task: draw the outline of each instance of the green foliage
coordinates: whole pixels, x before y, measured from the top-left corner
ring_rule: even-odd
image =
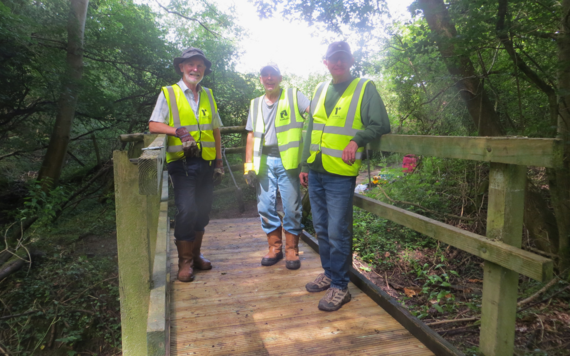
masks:
[[[173,58],[178,56],[183,49],[192,46],[202,48],[213,64],[213,73],[204,79],[203,84],[213,89],[222,120],[226,126],[239,125],[245,122],[250,99],[255,95],[255,85],[251,76],[238,73],[234,69],[239,57],[237,44],[242,35],[242,29],[234,23],[234,18],[205,3],[198,5],[184,1],[172,1],[168,9],[188,17],[199,19],[209,30],[204,29],[199,23],[165,11],[154,12],[146,4],[136,4],[131,0],[91,0],[89,5],[85,30],[84,72],[68,149],[80,162],[68,158],[63,171],[63,180],[84,169],[91,169],[96,163],[96,143],[102,162],[110,159],[113,150],[119,148],[116,138],[121,133],[148,131],[147,124],[161,87],[175,83],[181,78],[173,68]],[[18,179],[27,174],[33,176],[38,170],[53,127],[61,83],[66,74],[65,58],[67,38],[67,21],[69,1],[56,0],[38,4],[28,0],[7,0],[0,3],[0,75],[2,83],[0,94],[0,169],[12,179]]]
[[[460,78],[451,77],[442,59],[434,37],[416,2],[410,8],[415,17],[411,22],[393,24],[390,31],[392,36],[386,46],[386,52],[371,62],[377,65],[375,69],[383,74],[383,83],[399,93],[398,112],[401,122],[399,130],[412,134],[473,135],[478,129],[467,112],[453,83]],[[497,2],[486,0],[452,2],[448,5],[448,10],[458,35],[449,41],[457,53],[466,56],[475,68],[477,77],[484,78],[482,85],[489,96],[499,117],[502,129],[509,135],[522,135],[536,137],[551,137],[553,133],[547,98],[544,92],[531,82],[498,42],[497,31]],[[555,79],[557,75],[557,46],[551,35],[558,31],[558,22],[561,17],[560,8],[555,2],[538,3],[530,1],[508,2],[507,29],[517,51],[531,70],[535,72],[551,87],[556,88]]]
[[[44,191],[42,185],[41,181],[33,180],[28,186],[28,195],[25,199],[24,208],[18,210],[18,216],[19,220],[24,220],[35,217],[39,218],[36,223],[44,227],[50,225],[58,212],[61,205],[67,198],[67,191],[63,186],[59,186],[48,192]]]
[[[116,253],[113,238],[115,218],[114,204],[112,200],[101,203],[94,199],[83,199],[70,210],[66,211],[55,226],[52,222],[51,215],[46,212],[47,223],[38,225],[26,233],[26,241],[33,241],[26,246],[32,255],[32,266],[25,265],[20,271],[1,282],[0,295],[0,316],[15,315],[15,317],[0,321],[0,338],[4,347],[14,353],[25,355],[37,354],[41,351],[46,352],[50,343],[54,354],[71,354],[79,350],[102,350],[102,354],[115,354],[121,347],[119,300]],[[40,187],[35,187],[35,197],[43,197]],[[45,198],[48,205],[51,197]]]
[[[391,267],[404,256],[403,251],[428,248],[436,246],[434,240],[402,226],[387,220],[379,218],[372,214],[355,207],[354,211],[353,234],[353,249],[358,252],[363,261],[368,262],[374,267],[382,266]]]
[[[283,87],[293,87],[299,89],[303,94],[309,98],[313,96],[315,89],[319,83],[330,80],[330,75],[324,73],[320,74],[312,73],[314,74],[309,74],[307,78],[303,78],[296,75],[292,75],[284,76],[282,84]]]
[[[374,1],[370,0],[356,1],[328,0],[318,0],[314,1],[304,0],[292,0],[288,1],[278,0],[256,0],[254,2],[261,17],[269,17],[273,16],[276,8],[282,4],[286,4],[280,13],[287,18],[291,18],[302,19],[311,25],[316,24],[322,24],[329,30],[336,32],[341,32],[344,27],[356,28],[362,32],[371,31],[377,24],[377,20],[375,16],[387,10],[385,1]]]
[[[105,345],[106,352],[120,348],[120,324],[118,308],[118,299],[119,295],[115,261],[111,258],[97,258],[89,259],[85,256],[62,256],[57,252],[36,261],[29,274],[25,269],[17,273],[2,292],[3,308],[9,306],[9,314],[13,315],[24,314],[0,322],[0,333],[3,338],[3,344],[13,352],[23,355],[31,355],[33,350],[43,350],[50,342],[60,348],[70,350],[80,345],[95,341]],[[52,330],[57,330],[58,337],[52,336]]]

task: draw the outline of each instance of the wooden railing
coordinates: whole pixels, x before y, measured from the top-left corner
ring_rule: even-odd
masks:
[[[562,142],[557,139],[538,139],[499,137],[448,137],[395,135],[389,134],[370,146],[375,151],[381,151],[491,162],[487,227],[487,236],[478,235],[355,193],[354,205],[484,259],[484,272],[480,348],[486,356],[513,355],[518,284],[519,273],[539,281],[545,281],[553,277],[553,264],[551,260],[521,249],[525,190],[527,166],[558,167],[562,166]],[[168,264],[166,254],[168,243],[167,193],[166,174],[162,174],[166,141],[163,135],[153,138],[149,135],[134,134],[120,136],[123,141],[138,144],[144,140],[147,147],[161,148],[143,152],[137,159],[117,150],[114,155],[121,296],[121,306],[124,355],[168,355]],[[245,126],[221,128],[222,134],[245,133]],[[244,147],[226,149],[226,153],[244,153]],[[144,354],[139,342],[146,336]],[[148,328],[142,333],[140,324],[142,320]],[[130,149],[131,155],[139,153],[138,149]],[[145,300],[144,304],[134,307],[135,303]],[[163,192],[159,210],[159,193]],[[133,263],[139,268],[133,270]]]
[[[160,306],[168,301],[168,265],[166,254],[169,224],[167,215],[168,203],[168,181],[163,180],[164,147],[160,145],[166,141],[164,135],[142,135],[125,151],[113,151],[118,259],[119,269],[119,286],[121,309],[122,355],[137,355],[165,354],[168,347],[167,332],[168,309],[166,305]],[[162,149],[141,151],[144,146],[161,147]]]

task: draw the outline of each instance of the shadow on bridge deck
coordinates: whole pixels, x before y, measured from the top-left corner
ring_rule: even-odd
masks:
[[[209,271],[198,271],[192,283],[181,283],[176,278],[178,267],[173,235],[170,242],[171,282],[171,355],[349,355],[434,355],[426,347],[393,318],[353,284],[348,285],[353,299],[336,312],[328,313],[317,310],[318,302],[325,292],[317,293],[308,293],[303,286],[322,272],[319,256],[305,242],[300,243],[302,267],[297,271],[286,270],[284,260],[271,267],[261,267],[260,261],[267,248],[266,238],[260,226],[258,218],[211,220],[204,238],[203,253],[212,261],[213,269]]]

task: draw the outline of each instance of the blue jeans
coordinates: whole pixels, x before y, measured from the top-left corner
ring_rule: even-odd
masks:
[[[177,240],[186,241],[194,241],[196,232],[204,231],[209,222],[209,215],[212,205],[214,184],[213,183],[214,165],[212,161],[207,161],[199,157],[183,158],[179,160],[168,163],[167,168],[173,184],[175,203],[178,211],[175,218],[175,223],[174,235]]]
[[[351,235],[349,226],[352,221],[352,208],[356,177],[350,177],[318,172],[310,170],[309,175],[309,195],[314,229],[318,240],[321,262],[326,276],[332,279],[331,287],[343,289],[347,288],[349,281],[349,267],[351,263]]]
[[[281,158],[262,155],[259,170],[257,191],[258,211],[260,215],[262,228],[267,235],[281,226],[281,221],[276,208],[276,200],[277,188],[280,192],[284,211],[283,228],[288,232],[295,235],[299,235],[304,227],[301,223],[302,213],[301,197],[300,190],[299,169],[285,170],[282,163]]]

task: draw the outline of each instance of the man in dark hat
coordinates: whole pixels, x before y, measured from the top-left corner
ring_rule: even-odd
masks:
[[[267,235],[268,243],[268,252],[261,260],[262,266],[272,266],[283,258],[282,245],[282,237],[285,233],[285,252],[286,268],[293,270],[301,267],[298,248],[299,237],[303,227],[301,223],[302,211],[299,178],[299,169],[302,147],[302,130],[305,119],[302,114],[307,112],[311,101],[295,88],[281,89],[282,76],[276,63],[270,63],[260,69],[260,81],[265,90],[265,94],[251,101],[250,111],[246,125],[248,131],[244,170],[246,181],[256,188],[259,214],[262,228]],[[284,215],[282,223],[276,209],[277,190],[280,192],[283,205]],[[259,177],[258,183],[250,181],[252,176]]]
[[[149,122],[150,133],[168,134],[167,165],[174,189],[175,202],[178,210],[176,217],[175,236],[179,259],[178,279],[183,282],[191,282],[194,278],[194,269],[205,270],[211,269],[212,265],[201,253],[201,246],[206,226],[209,222],[209,215],[211,208],[214,184],[221,180],[224,173],[221,155],[221,141],[219,127],[222,125],[212,91],[199,84],[205,75],[211,73],[211,63],[199,48],[187,48],[174,62],[175,69],[182,77],[179,82],[171,86],[163,87]]]
[[[320,274],[314,281],[307,283],[306,288],[309,292],[328,291],[318,304],[319,309],[326,311],[335,311],[352,298],[348,290],[349,276],[348,272],[351,261],[351,235],[349,226],[352,222],[352,203],[356,178],[358,174],[365,145],[390,131],[390,124],[385,107],[373,82],[369,80],[352,76],[350,70],[354,62],[350,47],[346,42],[340,41],[329,44],[324,62],[332,77],[332,81],[320,83],[317,87],[311,103],[309,125],[306,133],[302,172],[300,176],[301,185],[308,186],[314,228],[319,244],[319,252],[324,273]]]

